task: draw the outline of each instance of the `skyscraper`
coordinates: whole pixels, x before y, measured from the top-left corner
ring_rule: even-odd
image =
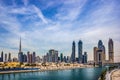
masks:
[[[104,62],[105,64],[106,57],[105,50],[105,46],[103,44],[102,40],[99,40],[98,43],[98,47],[94,47],[94,60],[95,64],[97,64],[101,66]]]
[[[78,62],[81,63],[82,61],[82,42],[83,41],[79,40],[78,45]]]
[[[30,52],[28,50],[27,55],[27,63],[30,63]]]
[[[27,62],[27,55],[25,54],[23,54],[23,62]]]
[[[60,62],[63,62],[63,53],[61,53],[60,56]]]
[[[110,63],[114,63],[114,46],[113,41],[110,37],[108,44],[108,48],[109,56],[109,61]]]
[[[66,56],[64,56],[63,60],[66,64],[67,60]]]
[[[71,60],[74,64],[75,60],[75,41],[73,41],[72,45],[72,49]]]
[[[11,62],[11,53],[9,53],[8,56],[8,61]]]
[[[18,61],[22,63],[24,58],[23,53],[21,49],[21,37],[20,37],[19,50],[18,57]]]
[[[95,46],[93,52],[94,50],[94,61],[96,65],[98,61],[97,56],[97,52],[98,48],[96,47]]]
[[[20,64],[21,63],[24,61],[24,57],[23,52],[20,52],[18,56]]]
[[[105,46],[103,44],[102,40],[99,40],[98,45],[98,49],[103,51],[101,52],[103,53],[102,56],[102,60],[104,63],[106,59]]]
[[[5,62],[7,62],[7,54],[5,54]]]
[[[87,63],[87,52],[84,52],[84,63]]]
[[[85,53],[82,55],[82,63],[87,63],[87,52],[83,52]]]
[[[32,59],[33,57],[32,62],[35,63],[36,53],[34,51],[32,57]]]
[[[98,62],[96,63],[100,65],[98,66],[102,66],[103,62],[104,62],[103,57],[103,51],[101,50],[97,50],[97,56]]]
[[[3,62],[3,50],[1,53],[1,62]]]
[[[99,40],[98,43],[98,47],[101,51],[102,50],[103,44],[102,40]]]
[[[21,38],[20,36],[20,40],[19,49],[19,54],[21,51]]]

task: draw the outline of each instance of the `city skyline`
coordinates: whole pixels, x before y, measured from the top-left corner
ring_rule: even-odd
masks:
[[[109,38],[112,38],[114,42],[114,52],[115,56],[114,57],[115,61],[119,61],[120,55],[120,47],[119,49],[120,43],[120,31],[119,29],[120,25],[119,21],[120,15],[120,4],[119,6],[120,1],[116,0],[101,0],[97,1],[77,0],[69,0],[71,1],[66,0],[66,1],[62,0],[58,2],[57,0],[52,1],[52,0],[45,1],[43,0],[39,0],[34,2],[33,0],[18,0],[20,1],[14,0],[10,0],[8,3],[7,0],[0,0],[0,30],[0,37],[1,35],[0,42],[0,52],[5,51],[3,52],[8,53],[10,52],[12,56],[13,55],[17,56],[17,55],[19,51],[19,38],[21,35],[22,45],[22,50],[25,54],[28,51],[32,52],[35,51],[37,55],[44,56],[42,55],[46,54],[49,49],[55,49],[59,51],[59,54],[63,52],[63,55],[67,55],[71,56],[72,50],[72,46],[71,44],[74,40],[77,44],[79,40],[82,40],[83,44],[83,52],[86,51],[88,55],[88,60],[93,60],[93,48],[95,45],[96,47],[99,40],[102,40],[106,49],[107,60],[108,58],[108,42]],[[78,56],[78,52],[77,45],[76,46],[76,57]]]

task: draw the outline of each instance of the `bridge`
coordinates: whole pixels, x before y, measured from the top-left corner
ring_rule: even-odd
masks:
[[[118,63],[104,63],[103,66],[116,66],[120,67],[120,62],[116,62]]]

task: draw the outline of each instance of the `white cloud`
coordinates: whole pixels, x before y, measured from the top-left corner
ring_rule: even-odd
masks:
[[[87,0],[82,1],[84,0],[70,0],[72,1],[67,0],[65,1],[63,1],[63,6],[59,9],[58,10],[58,14],[56,14],[56,17],[61,20],[67,20],[72,21],[76,20],[81,13],[85,4],[86,4]]]
[[[41,20],[45,23],[48,23],[44,16],[43,15],[41,10],[34,5],[33,4],[33,8],[40,19],[43,19]]]

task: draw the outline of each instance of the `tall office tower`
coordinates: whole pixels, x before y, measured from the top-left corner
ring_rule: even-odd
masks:
[[[20,39],[19,50],[18,57],[18,61],[22,63],[23,61],[23,57],[24,59],[23,54],[23,53],[21,49],[21,37]]]
[[[94,61],[96,65],[98,61],[97,56],[97,52],[98,48],[96,47],[95,46],[93,52],[94,50]]]
[[[104,58],[103,60],[104,56],[103,54],[104,54],[102,50],[97,50],[97,56],[98,62],[96,63],[100,65],[98,66],[102,66],[104,62]]]
[[[61,53],[60,56],[60,62],[63,62],[63,53]]]
[[[35,63],[36,54],[37,53],[33,52],[32,59],[32,63]]]
[[[8,62],[11,62],[11,53],[9,53],[8,56]]]
[[[65,55],[63,59],[66,64],[67,60],[67,59]]]
[[[3,50],[1,53],[1,62],[3,62]]]
[[[20,64],[21,63],[22,63],[24,59],[24,57],[23,52],[20,52],[18,56]]]
[[[75,60],[76,62],[75,57],[75,41],[73,41],[72,46],[72,51],[71,60],[74,64]]]
[[[102,50],[103,55],[102,53],[103,59],[102,57],[103,60],[101,61],[105,62],[106,58],[105,47],[103,44],[102,40],[99,40],[98,45],[98,49],[101,50]]]
[[[23,54],[23,62],[27,62],[27,55],[25,54]]]
[[[32,54],[29,54],[29,60],[30,62],[28,63],[32,63]]]
[[[102,66],[104,62],[105,64],[106,57],[105,50],[105,46],[103,44],[102,40],[99,40],[98,43],[98,47],[94,47],[94,60],[95,64],[97,64],[101,66],[101,64]]]
[[[48,62],[58,62],[58,51],[53,49],[49,50],[49,57],[50,61]]]
[[[19,53],[22,52],[21,49],[21,38],[20,36],[20,40],[19,49]]]
[[[78,43],[78,62],[81,63],[82,61],[82,43],[81,39]]]
[[[30,55],[29,57],[30,53],[28,50],[27,55],[27,63],[30,63]]]
[[[98,49],[102,50],[103,45],[102,40],[99,40],[98,45]]]
[[[87,63],[87,52],[84,52],[84,63]]]
[[[7,62],[7,54],[5,54],[5,62]]]
[[[110,38],[108,43],[108,47],[109,57],[109,61],[110,63],[114,63],[114,44],[112,39]]]
[[[105,63],[106,57],[105,46],[103,45],[102,49],[103,53],[103,59]]]

